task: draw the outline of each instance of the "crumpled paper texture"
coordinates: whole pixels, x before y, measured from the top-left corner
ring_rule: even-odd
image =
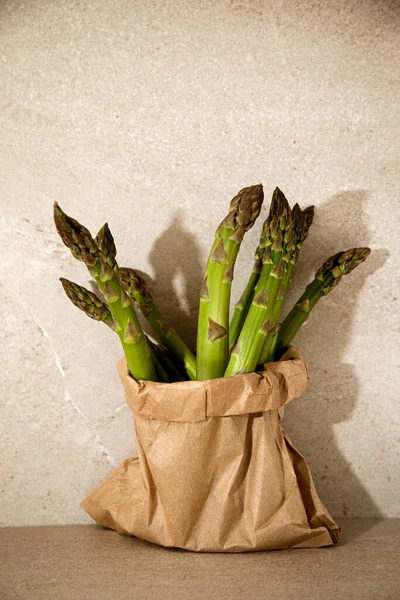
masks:
[[[263,372],[205,381],[189,381],[170,384],[135,380],[129,375],[125,359],[119,363],[119,372],[124,388],[127,403],[133,412],[139,457],[128,458],[107,477],[83,502],[84,508],[98,524],[160,545],[206,552],[235,552],[274,549],[328,546],[338,541],[339,529],[317,495],[306,461],[295,448],[281,425],[283,407],[305,391],[307,383],[307,369],[298,350],[290,349],[280,361],[266,364]]]

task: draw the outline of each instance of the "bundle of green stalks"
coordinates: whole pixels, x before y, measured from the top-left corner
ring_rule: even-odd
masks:
[[[57,230],[65,244],[76,258],[85,264],[98,287],[98,295],[71,281],[60,278],[68,298],[88,316],[107,325],[118,335],[127,361],[129,372],[135,379],[170,382],[228,377],[263,369],[263,364],[280,359],[320,299],[338,285],[342,278],[365,260],[370,252],[370,248],[355,248],[339,252],[326,260],[318,270],[315,277],[283,320],[281,315],[285,299],[291,284],[301,248],[307,237],[314,215],[314,207],[310,206],[302,210],[297,203],[291,208],[283,193],[277,187],[273,194],[268,216],[263,225],[259,243],[255,252],[253,267],[247,285],[230,319],[230,299],[235,263],[244,235],[254,224],[261,211],[264,196],[261,184],[242,189],[231,201],[228,213],[218,227],[208,260],[200,293],[197,342],[196,352],[190,348],[166,319],[155,303],[141,276],[131,268],[122,268],[117,264],[115,243],[107,222],[95,237],[80,223],[63,212],[56,202],[54,209],[54,217]],[[144,333],[138,313],[147,321],[151,334]]]

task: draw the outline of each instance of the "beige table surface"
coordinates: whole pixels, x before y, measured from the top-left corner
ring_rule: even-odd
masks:
[[[175,549],[166,549],[95,526],[0,528],[0,600],[35,599],[75,600],[136,599],[246,599],[256,598],[294,600],[330,599],[400,600],[400,520],[349,519],[339,521],[343,531],[342,542],[336,547],[312,550],[293,550],[239,554],[198,554]]]

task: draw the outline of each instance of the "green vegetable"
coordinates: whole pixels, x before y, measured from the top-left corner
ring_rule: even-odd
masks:
[[[251,305],[237,342],[232,351],[228,366],[225,372],[225,378],[239,373],[252,372],[256,368],[267,335],[273,327],[272,320],[274,306],[281,289],[282,280],[285,274],[287,263],[286,257],[295,249],[291,211],[288,203],[282,192],[277,187],[273,195],[270,212],[265,233],[265,244],[266,248],[262,256],[263,267],[256,287]]]
[[[190,379],[196,380],[196,358],[177,333],[167,322],[162,314],[154,304],[151,296],[145,286],[144,280],[132,269],[122,267],[119,271],[119,278],[124,291],[133,302],[136,308],[140,310],[162,342],[175,356],[180,361],[182,361],[184,368]]]
[[[364,262],[370,253],[370,249],[365,247],[351,249],[338,253],[328,259],[323,264],[317,272],[313,281],[306,287],[305,291],[296,303],[281,325],[278,337],[276,349],[277,353],[281,352],[290,345],[291,342],[301,327],[308,319],[310,313],[320,299],[325,296],[335,287],[339,284],[342,276],[349,273],[363,262]]]
[[[63,212],[56,202],[54,206],[54,219],[58,233],[75,258],[83,262],[96,282],[103,298],[74,282],[61,277],[61,283],[69,299],[90,318],[103,322],[119,335],[131,375],[138,380],[149,380],[169,383],[227,377],[262,369],[264,364],[278,359],[289,345],[320,299],[337,286],[342,277],[362,263],[370,253],[370,248],[354,248],[336,254],[325,261],[285,319],[280,323],[281,314],[293,277],[300,251],[313,221],[314,206],[302,210],[297,203],[291,208],[285,196],[278,187],[274,191],[268,216],[263,225],[259,243],[255,251],[253,268],[241,298],[229,323],[230,294],[235,264],[244,235],[252,226],[260,213],[264,195],[262,184],[241,189],[231,202],[228,213],[217,229],[205,271],[200,297],[197,336],[197,356],[186,344],[155,305],[142,277],[133,269],[119,268],[116,258],[117,251],[113,237],[107,223],[100,229],[95,239],[83,225]],[[137,310],[144,316],[160,343],[155,343],[145,335],[138,317]]]
[[[82,310],[86,315],[95,320],[104,322],[106,324],[112,329],[114,330],[118,327],[114,321],[108,306],[103,302],[92,292],[80,285],[64,278],[59,278],[67,295],[73,304]]]
[[[231,201],[229,213],[217,228],[213,245],[209,257],[200,294],[197,340],[197,380],[203,380],[213,378],[222,377],[229,359],[229,311],[231,287],[235,263],[244,234],[252,227],[260,212],[263,199],[262,184],[242,189]]]
[[[297,203],[293,208],[292,213],[293,232],[295,243],[294,247],[287,250],[282,259],[284,263],[284,274],[281,285],[272,312],[270,323],[270,331],[267,333],[265,341],[258,360],[259,363],[263,364],[274,360],[274,356],[278,333],[278,322],[287,293],[292,281],[294,271],[298,258],[300,250],[308,234],[309,229],[312,223],[314,214],[314,207],[311,206],[302,211]]]
[[[96,281],[108,306],[114,322],[114,328],[120,339],[128,364],[129,371],[135,379],[152,380],[157,380],[156,372],[151,356],[150,348],[144,335],[139,321],[130,301],[121,288],[118,277],[118,267],[115,259],[116,253],[115,246],[107,223],[100,231],[95,241],[89,231],[77,221],[64,213],[56,202],[54,208],[54,218],[57,230],[62,240],[76,258],[85,263],[90,273]]]
[[[259,244],[255,252],[254,259],[253,269],[245,289],[240,299],[235,306],[234,314],[229,325],[229,349],[231,352],[237,341],[253,299],[256,285],[257,285],[263,267],[262,256],[267,246],[269,226],[269,218],[263,223]]]

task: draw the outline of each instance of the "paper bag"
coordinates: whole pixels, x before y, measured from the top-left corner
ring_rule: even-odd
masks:
[[[320,547],[337,543],[340,531],[317,495],[307,463],[294,447],[281,425],[282,407],[305,392],[307,381],[307,369],[298,351],[291,349],[281,361],[266,364],[263,372],[205,381],[188,381],[169,384],[135,380],[129,375],[125,359],[119,363],[119,372],[125,391],[126,401],[133,412],[139,457],[128,458],[85,499],[83,507],[98,524],[160,545],[206,552],[236,552],[271,549]]]

